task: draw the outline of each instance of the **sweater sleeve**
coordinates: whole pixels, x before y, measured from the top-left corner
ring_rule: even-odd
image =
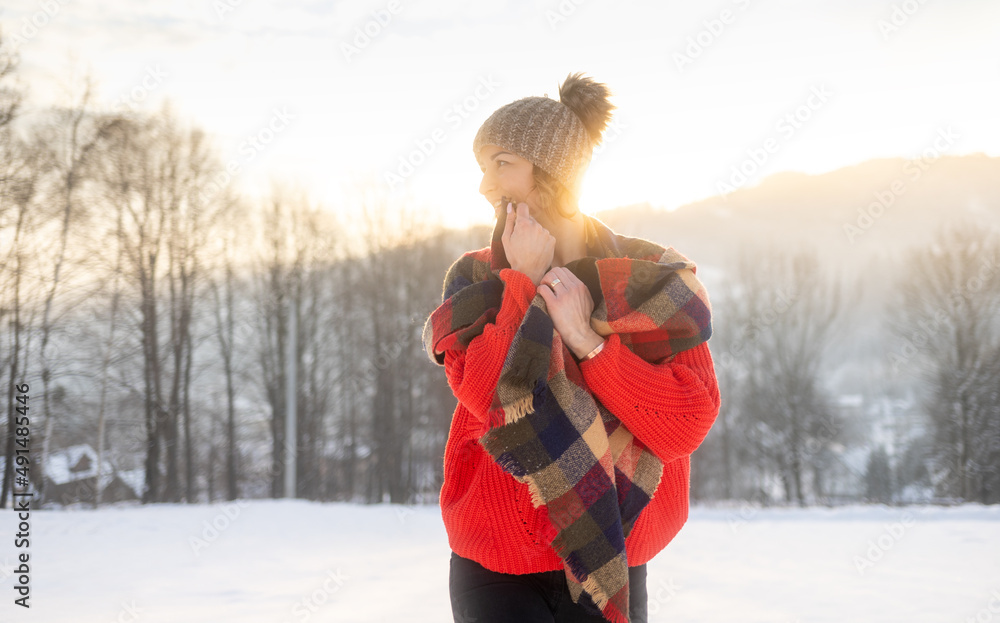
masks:
[[[713,362],[707,341],[676,354],[670,361],[654,365],[644,360],[622,344],[617,334],[610,334],[603,350],[594,357],[581,363],[581,374],[593,394],[642,442],[665,463],[690,454],[701,444],[715,420],[720,406],[720,396]]]
[[[488,421],[488,413],[505,358],[515,335],[536,293],[536,286],[527,275],[514,269],[507,268],[500,271],[499,276],[505,285],[501,305],[494,323],[486,324],[484,331],[470,342],[465,350],[446,349],[444,361],[447,379],[456,397],[485,428]]]

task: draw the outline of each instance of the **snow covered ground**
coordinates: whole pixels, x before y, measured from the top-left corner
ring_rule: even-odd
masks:
[[[133,507],[31,513],[30,611],[14,606],[16,514],[0,510],[0,622],[167,622],[236,621],[242,623],[327,622],[451,622],[448,592],[448,544],[437,506],[359,505],[262,500],[218,505]],[[806,623],[813,622],[1000,622],[1000,507],[929,507],[893,508],[856,506],[832,509],[693,508],[687,526],[648,566],[650,621]]]

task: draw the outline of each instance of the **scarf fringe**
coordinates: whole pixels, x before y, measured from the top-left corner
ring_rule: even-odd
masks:
[[[629,619],[625,616],[612,607],[601,611],[603,615],[610,623],[630,623]]]
[[[603,616],[611,623],[630,623],[627,606],[624,613],[619,610],[615,605],[610,603],[610,598],[603,593],[594,579],[589,577],[586,581],[577,583],[581,588],[571,588],[571,597],[576,604],[582,596],[581,590],[585,590],[589,595],[594,604],[600,609]],[[631,599],[631,595],[629,595],[629,602]]]
[[[505,418],[505,424],[510,424],[516,422],[527,415],[534,412],[533,403],[533,394],[529,393],[522,397],[503,407]]]
[[[590,596],[599,609],[603,612],[609,600],[609,598],[604,592],[599,584],[598,584],[591,575],[581,583],[584,589]]]
[[[532,504],[536,509],[541,507],[545,503],[543,499],[542,495],[534,478],[529,478],[527,481],[530,495],[531,495]]]

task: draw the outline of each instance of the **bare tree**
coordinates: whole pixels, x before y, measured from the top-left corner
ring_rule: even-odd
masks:
[[[369,393],[371,430],[370,442],[372,463],[366,483],[366,499],[370,502],[381,502],[387,494],[392,503],[405,503],[412,493],[404,461],[407,448],[411,442],[413,426],[411,400],[404,392],[410,377],[410,358],[405,356],[411,332],[406,325],[406,314],[409,307],[407,281],[413,277],[407,245],[419,233],[418,222],[404,205],[394,204],[374,186],[360,187],[360,237],[362,259],[355,288],[366,322],[356,327],[362,337],[356,363],[357,385]]]
[[[213,174],[221,170],[221,166],[208,144],[205,135],[198,129],[182,129],[169,111],[163,111],[162,124],[165,130],[161,147],[167,155],[164,183],[167,203],[169,233],[166,242],[168,268],[166,274],[169,289],[170,337],[172,360],[172,379],[166,421],[167,475],[165,497],[167,501],[177,502],[183,497],[189,503],[196,500],[194,443],[192,437],[191,390],[194,344],[193,330],[195,308],[202,285],[201,258],[218,216],[218,195],[207,195],[205,191]],[[183,426],[183,471],[179,463],[180,435],[178,429]],[[180,474],[184,471],[183,496],[181,491]]]
[[[226,412],[225,425],[225,483],[226,499],[235,500],[239,495],[239,478],[237,462],[236,421],[235,399],[236,395],[236,377],[237,373],[235,356],[236,340],[236,322],[237,310],[235,296],[233,245],[233,239],[237,228],[226,226],[233,222],[223,220],[220,241],[219,258],[221,265],[217,268],[223,273],[210,280],[210,287],[213,297],[213,307],[215,322],[215,335],[218,341],[225,382]],[[214,460],[216,445],[212,434],[210,444],[209,479],[210,487],[209,500],[213,498],[211,490],[214,474]],[[223,214],[224,218],[232,215],[234,204],[227,201]]]
[[[38,214],[34,204],[37,181],[37,168],[34,157],[19,144],[7,146],[10,158],[5,160],[0,187],[0,236],[10,236],[9,247],[0,262],[0,318],[9,329],[9,344],[5,367],[8,374],[4,387],[9,389],[23,382],[22,374],[28,368],[29,338],[33,321],[30,291],[25,291],[24,282],[29,272],[32,235],[40,224],[33,216]],[[0,508],[5,508],[15,469],[15,436],[18,417],[17,403],[11,395],[6,401],[7,411],[6,443],[4,448],[5,464],[2,489],[0,493]],[[41,475],[35,468],[27,473],[37,484]]]
[[[257,332],[259,342],[258,356],[261,381],[271,413],[270,422],[271,443],[270,494],[276,498],[284,496],[285,454],[286,450],[285,427],[286,345],[289,318],[288,299],[294,295],[294,269],[288,224],[291,217],[286,213],[284,198],[275,196],[270,198],[264,216],[264,232],[267,248],[259,269],[255,271],[257,304],[259,324]]]
[[[19,62],[19,57],[4,37],[0,30],[0,131],[8,131],[18,112],[23,99],[23,93],[14,83],[16,72]],[[5,143],[9,139],[9,135],[4,134]]]
[[[712,498],[732,499],[743,493],[749,483],[737,481],[739,475],[747,476],[749,472],[756,473],[756,469],[736,469],[740,465],[747,466],[751,463],[745,455],[747,449],[738,442],[740,436],[738,428],[745,421],[744,402],[732,397],[737,394],[740,374],[746,375],[746,368],[739,363],[748,345],[743,341],[749,328],[739,324],[748,319],[742,305],[743,293],[727,287],[711,294],[712,316],[712,335],[709,343],[713,358],[720,393],[723,397],[715,424],[702,444],[691,456],[691,494],[693,498],[703,499]]]
[[[86,218],[85,200],[80,197],[82,187],[87,182],[89,165],[106,129],[107,120],[92,114],[88,109],[92,101],[93,80],[87,75],[80,85],[80,94],[70,94],[67,106],[49,111],[32,128],[33,147],[40,155],[42,172],[50,181],[45,199],[46,212],[59,222],[51,270],[51,277],[45,290],[39,349],[42,387],[40,393],[45,423],[38,466],[43,471],[50,451],[54,427],[57,417],[50,401],[53,366],[50,356],[50,346],[54,330],[59,321],[58,312],[55,307],[57,296],[65,284],[71,229]],[[99,440],[98,467],[100,471],[103,448]],[[63,310],[73,309],[74,305],[68,302],[62,306]],[[100,494],[100,473],[94,503]]]
[[[812,494],[819,499],[825,496],[823,474],[830,460],[830,446],[842,436],[844,428],[822,383],[824,353],[831,345],[835,324],[841,311],[841,286],[825,275],[817,258],[807,253],[787,255],[774,251],[748,251],[743,254],[733,286],[741,303],[728,320],[739,326],[739,348],[723,358],[723,369],[733,366],[738,388],[732,388],[730,401],[740,402],[740,416],[737,422],[742,437],[750,443],[749,453],[757,458],[761,481],[775,473],[782,483],[786,500],[806,504],[806,476],[812,475]]]
[[[1000,242],[997,235],[970,223],[945,229],[931,245],[913,252],[906,262],[910,269],[898,289],[898,296],[890,312],[889,326],[903,344],[889,355],[891,364],[897,370],[916,370],[928,391],[921,399],[930,423],[932,472],[939,494],[967,501],[1000,502],[1000,483],[997,476],[1000,439],[998,435],[997,362],[1000,351]]]
[[[107,334],[101,358],[100,375],[100,392],[97,437],[98,441],[97,456],[98,463],[95,482],[94,508],[101,504],[102,486],[102,468],[105,456],[106,417],[108,388],[110,381],[110,371],[115,342],[116,330],[118,329],[119,311],[122,304],[122,287],[121,280],[124,264],[123,225],[124,211],[119,203],[116,212],[116,223],[114,241],[116,250],[111,287],[109,316]]]
[[[25,295],[22,286],[26,256],[24,241],[32,227],[29,210],[36,194],[37,178],[37,166],[32,160],[33,156],[13,134],[12,129],[22,99],[21,92],[13,84],[18,59],[0,33],[0,238],[6,251],[0,259],[0,319],[10,330],[6,357],[0,360],[8,375],[4,384],[7,410],[7,428],[4,448],[5,464],[0,502],[0,508],[5,508],[15,468],[14,454],[15,443],[16,403],[9,391],[21,381],[21,373],[26,367],[27,346],[21,342],[27,328],[24,317]],[[40,475],[33,470],[28,474],[38,482]],[[5,351],[0,341],[0,355]]]
[[[159,309],[159,280],[163,269],[160,260],[168,213],[165,208],[162,181],[165,165],[156,146],[162,130],[154,119],[139,118],[119,118],[109,126],[106,142],[101,154],[101,182],[105,203],[123,214],[120,233],[128,281],[135,291],[138,308],[138,328],[142,346],[143,394],[146,436],[145,483],[142,498],[144,503],[160,501],[162,497],[160,464],[167,413],[163,397],[163,370],[161,364],[161,343]]]

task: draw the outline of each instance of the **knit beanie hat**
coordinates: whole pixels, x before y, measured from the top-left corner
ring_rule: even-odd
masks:
[[[583,175],[590,163],[594,147],[599,144],[615,107],[607,99],[610,94],[608,87],[578,72],[569,75],[559,88],[559,101],[544,97],[526,97],[499,108],[485,121],[476,134],[473,144],[474,155],[478,158],[482,145],[494,144],[533,163],[564,185],[573,195],[578,196]]]

